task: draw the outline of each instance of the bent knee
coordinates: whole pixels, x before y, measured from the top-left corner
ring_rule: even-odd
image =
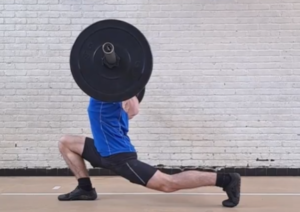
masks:
[[[83,151],[85,144],[86,137],[81,136],[63,135],[59,140],[58,145],[60,152],[71,151],[73,152],[81,155]]]
[[[176,191],[179,190],[177,185],[175,181],[174,180],[173,176],[169,175],[159,172],[157,172],[152,179],[148,182],[147,187],[163,192],[167,193],[171,193]]]
[[[58,144],[59,148],[64,148],[68,146],[70,145],[68,144],[72,143],[70,141],[71,139],[69,135],[65,135],[63,136],[59,139],[59,140]]]
[[[70,135],[66,135],[62,136],[59,140],[58,145],[60,149],[66,148],[71,149],[75,146],[79,145],[83,145],[84,141],[83,143],[84,139],[83,138]]]

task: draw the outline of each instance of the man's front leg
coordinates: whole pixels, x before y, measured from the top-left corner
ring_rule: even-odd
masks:
[[[81,155],[83,154],[83,149],[89,149],[90,144],[92,141],[84,137],[76,136],[63,136],[59,142],[59,149],[62,156],[70,169],[75,176],[78,182],[78,186],[72,191],[68,193],[57,196],[60,201],[64,201],[87,200],[93,200],[97,199],[97,195],[96,190],[92,188],[92,184],[85,164],[83,159]]]

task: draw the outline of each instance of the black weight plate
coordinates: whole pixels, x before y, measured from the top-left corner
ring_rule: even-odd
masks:
[[[137,98],[139,101],[140,104],[145,94],[145,88],[144,88],[137,94]]]
[[[150,45],[144,35],[135,27],[130,24],[123,21],[110,19],[97,22],[89,26],[80,33],[75,42],[71,50],[70,61],[70,65],[73,78],[82,91],[92,98],[107,102],[118,102],[126,100],[134,96],[144,88],[148,82],[152,73],[153,61]],[[119,66],[112,69],[110,69],[104,65],[102,59],[105,55],[102,51],[102,45],[107,42],[113,43],[116,54],[120,57]]]

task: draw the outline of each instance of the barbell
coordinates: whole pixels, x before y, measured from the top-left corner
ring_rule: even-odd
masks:
[[[85,28],[77,37],[71,49],[70,58],[70,67],[73,78],[77,85],[84,93],[93,98],[101,101],[110,102],[119,102],[129,99],[136,95],[141,103],[145,93],[145,88],[151,76],[153,67],[153,59],[150,45],[142,32],[132,25],[124,21],[112,19],[107,19],[96,22]]]

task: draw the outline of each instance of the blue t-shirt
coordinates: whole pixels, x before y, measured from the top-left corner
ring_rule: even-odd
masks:
[[[103,156],[107,156],[119,153],[130,152],[134,152],[136,151],[134,147],[131,143],[129,136],[127,135],[129,128],[129,122],[127,113],[123,110],[121,102],[117,102],[111,103],[99,101],[92,98],[91,97],[88,108],[88,113],[90,122],[91,130],[93,135],[95,146],[98,152]]]

